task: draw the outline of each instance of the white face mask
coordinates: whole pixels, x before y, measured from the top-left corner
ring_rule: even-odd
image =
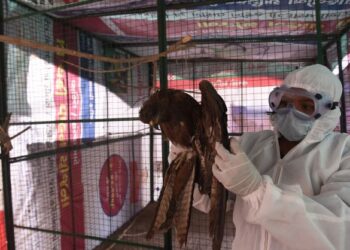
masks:
[[[276,128],[287,140],[292,141],[299,141],[303,139],[307,134],[313,125],[314,121],[301,112],[291,107],[287,112],[273,114],[272,121],[273,119],[273,124]]]

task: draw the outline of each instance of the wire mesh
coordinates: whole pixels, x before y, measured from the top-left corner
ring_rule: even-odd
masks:
[[[160,87],[159,66],[156,60],[134,65],[127,61],[117,64],[90,58],[80,57],[6,43],[7,101],[8,111],[12,113],[10,136],[30,126],[29,130],[14,139],[10,159],[16,249],[161,249],[164,245],[164,234],[158,233],[150,242],[144,238],[148,230],[163,183],[162,140],[160,135],[138,120],[139,107],[149,95],[150,87]],[[339,69],[339,56],[342,63],[341,70],[344,82],[344,109],[349,120],[349,31],[342,38],[342,56],[336,46],[337,34],[346,31],[349,21],[349,4],[343,1],[321,2],[322,36],[318,37],[314,1],[197,1],[165,1],[167,38],[169,46],[189,34],[192,38],[192,46],[167,54],[168,88],[184,90],[200,102],[199,82],[203,79],[209,80],[224,99],[228,109],[228,128],[231,135],[270,129],[268,98],[270,91],[282,82],[287,73],[302,66],[316,62],[318,51],[317,42],[321,39],[323,45],[330,44],[326,50],[327,62],[332,70]],[[158,53],[158,19],[156,1],[117,1],[107,0],[65,1],[3,0],[5,35],[94,55],[118,59],[142,58]],[[193,209],[187,245],[183,249],[211,249],[207,215]],[[222,249],[230,249],[234,233],[231,213],[227,213],[225,233]],[[174,230],[172,233],[173,249],[179,249]],[[0,239],[3,231],[0,212]],[[115,70],[108,73],[103,70]]]

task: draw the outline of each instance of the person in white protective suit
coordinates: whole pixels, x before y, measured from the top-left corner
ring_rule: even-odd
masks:
[[[216,144],[217,156],[212,170],[216,178],[231,192],[237,194],[233,212],[233,221],[236,227],[236,233],[232,246],[232,250],[297,250],[350,250],[350,135],[343,133],[333,132],[340,118],[339,102],[342,94],[342,85],[338,78],[324,66],[316,64],[299,69],[288,74],[280,87],[273,90],[270,95],[269,102],[272,111],[271,120],[275,131],[250,132],[242,135],[239,142],[231,138],[231,153],[219,143]],[[205,212],[209,210],[209,198],[205,195],[201,195],[196,187],[193,198],[193,206]],[[172,147],[171,154],[176,154],[176,148]]]

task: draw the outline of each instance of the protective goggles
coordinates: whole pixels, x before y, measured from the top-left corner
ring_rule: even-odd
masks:
[[[280,113],[286,112],[292,108],[293,108],[310,118],[317,119],[322,116],[326,112],[335,108],[338,104],[338,102],[333,102],[331,98],[325,94],[317,93],[311,93],[303,89],[281,87],[277,87],[270,93],[269,98],[269,105],[273,112]]]

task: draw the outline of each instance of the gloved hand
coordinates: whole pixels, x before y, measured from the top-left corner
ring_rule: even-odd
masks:
[[[195,184],[192,198],[193,198],[193,202],[192,205],[199,210],[205,213],[209,213],[211,206],[211,201],[208,195],[206,194],[201,194],[199,190],[199,186],[196,182]]]
[[[171,143],[169,148],[170,148],[169,152],[168,159],[169,164],[174,160],[179,153],[190,150],[192,149],[188,148],[178,145],[172,144]]]
[[[231,153],[220,143],[216,142],[216,148],[217,154],[215,158],[215,163],[212,169],[214,176],[224,185],[226,189],[238,195],[243,196],[250,194],[254,191],[260,186],[262,182],[262,178],[260,174],[244,152],[242,150],[240,146],[236,140],[232,138],[230,142]]]

